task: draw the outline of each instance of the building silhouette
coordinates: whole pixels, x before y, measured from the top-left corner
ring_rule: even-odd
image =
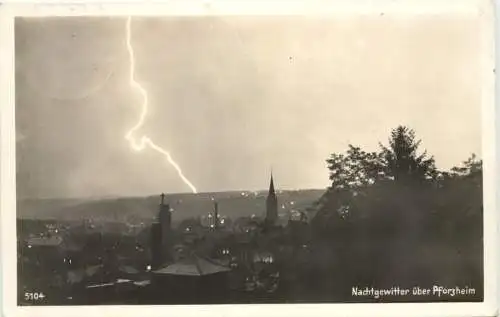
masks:
[[[218,229],[219,223],[219,217],[218,206],[218,202],[216,201],[214,201],[214,210],[213,229],[216,230]]]
[[[266,213],[265,222],[266,226],[275,226],[278,218],[278,203],[276,194],[274,186],[274,182],[272,173],[271,172],[270,185],[268,195],[266,201]]]
[[[161,236],[161,240],[162,248],[168,248],[171,238],[171,213],[169,204],[164,203],[165,196],[162,192],[161,196],[161,200],[159,208],[159,216],[158,216],[162,234]]]
[[[173,236],[171,228],[171,215],[170,206],[164,202],[165,196],[162,192],[159,208],[159,215],[158,213],[157,221],[152,224],[151,229],[151,247],[152,267],[158,267],[171,260],[171,252]]]

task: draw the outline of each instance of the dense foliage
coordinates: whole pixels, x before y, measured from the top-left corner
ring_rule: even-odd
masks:
[[[436,168],[433,157],[420,150],[421,141],[416,140],[414,130],[400,126],[392,131],[388,146],[380,145],[380,152],[365,152],[359,147],[350,145],[345,154],[332,154],[327,161],[330,174],[331,185],[318,203],[318,212],[312,223],[316,233],[316,243],[332,251],[330,283],[344,284],[343,289],[349,293],[352,286],[392,287],[396,285],[410,287],[418,285],[431,287],[435,283],[482,288],[482,212],[482,162],[473,155],[460,166],[447,171],[440,171]]]

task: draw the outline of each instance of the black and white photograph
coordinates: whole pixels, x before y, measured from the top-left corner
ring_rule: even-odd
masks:
[[[490,38],[484,36],[486,15],[479,9],[460,12],[418,13],[374,10],[319,16],[266,14],[158,15],[125,14],[93,15],[16,16],[13,20],[14,76],[13,106],[15,185],[13,236],[17,306],[184,305],[443,303],[484,303],[487,280],[485,266],[487,215],[485,167],[491,168],[484,112],[494,110],[484,92],[494,74]]]

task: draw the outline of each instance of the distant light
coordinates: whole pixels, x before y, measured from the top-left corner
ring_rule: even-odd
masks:
[[[290,204],[293,205],[294,205],[294,201],[291,201]]]
[[[225,220],[226,219],[221,219],[220,222],[222,224],[224,224]]]
[[[28,248],[32,248],[32,246],[30,245],[28,245]]]
[[[146,268],[147,271],[150,271],[151,269],[151,265],[147,265]]]
[[[241,196],[245,196],[245,193],[243,192],[241,192]]]

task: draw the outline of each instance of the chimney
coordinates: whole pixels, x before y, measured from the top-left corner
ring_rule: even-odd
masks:
[[[218,226],[219,219],[218,208],[218,202],[216,201],[214,201],[214,229],[216,230]]]

